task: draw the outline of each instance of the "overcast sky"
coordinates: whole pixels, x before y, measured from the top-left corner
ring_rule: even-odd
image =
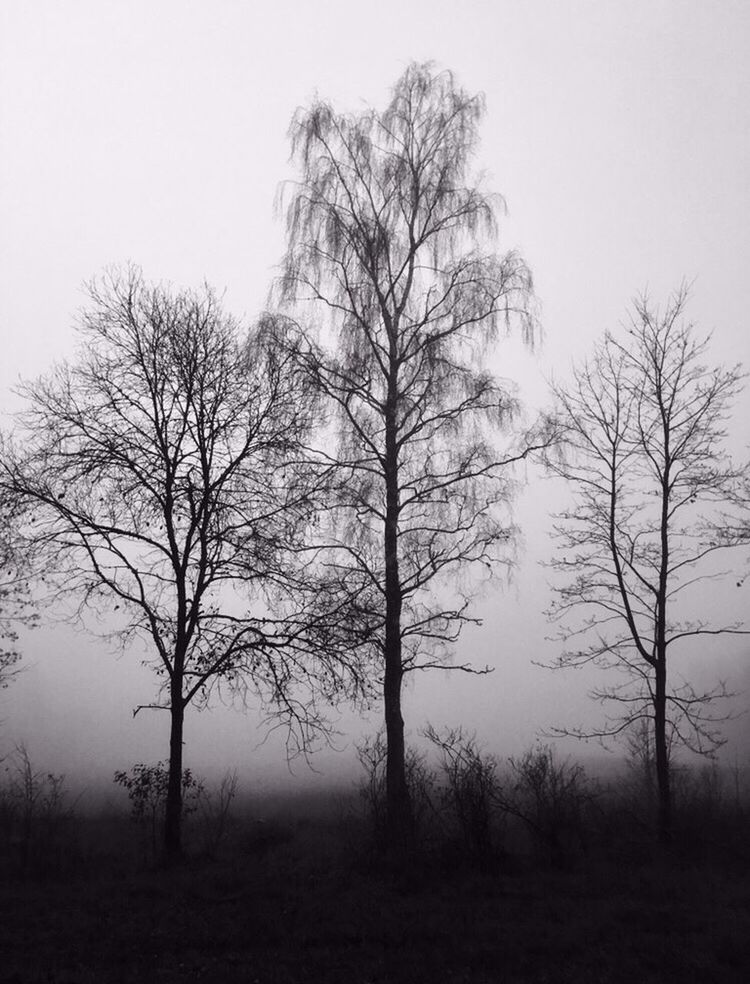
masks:
[[[623,321],[632,296],[646,289],[658,301],[685,279],[694,281],[689,314],[712,339],[714,361],[750,363],[750,222],[750,4],[737,0],[410,0],[278,0],[264,4],[235,0],[2,0],[0,15],[0,410],[13,409],[12,385],[73,354],[75,313],[84,300],[80,285],[111,263],[137,262],[147,278],[188,286],[206,280],[226,293],[226,307],[249,322],[262,310],[284,245],[284,228],[272,209],[279,182],[291,176],[286,130],[294,110],[318,93],[343,110],[385,105],[390,87],[412,59],[452,69],[465,89],[486,93],[487,109],[477,163],[509,205],[501,228],[502,246],[520,249],[534,272],[544,334],[543,346],[532,357],[514,339],[502,345],[492,365],[518,382],[530,408],[544,404],[546,377],[566,378],[572,357],[584,356],[597,336]],[[426,722],[468,725],[501,754],[517,753],[550,723],[574,724],[592,715],[583,674],[552,674],[531,664],[556,655],[540,610],[549,603],[548,574],[538,563],[549,555],[550,485],[536,476],[517,506],[527,546],[513,584],[482,599],[485,626],[466,635],[460,656],[497,667],[489,678],[437,675],[416,681],[406,698],[407,727],[413,734]],[[27,641],[27,671],[0,698],[0,746],[24,739],[43,768],[102,773],[166,756],[167,721],[131,716],[132,707],[153,697],[153,678],[131,658],[116,659],[89,636],[58,627],[36,631]],[[243,768],[281,769],[278,742],[256,752],[258,715],[219,710],[187,719],[187,762],[201,771],[225,762]],[[734,639],[699,655],[706,672],[750,688],[750,647]],[[748,610],[748,585],[711,603],[731,617]],[[750,400],[744,395],[733,432],[733,447],[747,447]],[[353,759],[350,752],[318,759],[322,773],[332,777]],[[747,757],[739,743],[746,730],[735,726],[733,752]],[[373,726],[344,717],[344,731]]]

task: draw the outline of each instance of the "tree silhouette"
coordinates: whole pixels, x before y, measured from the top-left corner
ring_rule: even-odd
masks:
[[[24,539],[21,532],[22,518],[19,499],[9,490],[0,488],[0,688],[6,687],[17,672],[17,665],[21,657],[18,647],[18,630],[22,625],[30,626],[36,623],[38,617],[33,602],[30,583],[33,567],[29,554],[30,546]]]
[[[210,289],[175,292],[145,283],[137,269],[112,273],[90,287],[91,304],[82,317],[79,359],[22,388],[26,401],[13,454],[3,457],[4,486],[35,510],[28,537],[44,546],[46,562],[80,598],[80,608],[96,606],[112,619],[112,604],[124,621],[118,633],[123,646],[146,640],[148,657],[163,680],[164,701],[148,706],[168,708],[171,720],[165,839],[167,857],[180,855],[184,716],[190,702],[206,702],[213,686],[255,687],[294,728],[293,735],[303,745],[320,722],[315,696],[333,697],[342,685],[344,668],[331,641],[333,630],[310,613],[313,591],[299,553],[326,479],[305,460],[302,446],[318,412],[315,394],[292,356],[295,343],[280,336],[281,323],[267,320],[244,340]],[[298,685],[315,682],[314,694]]]
[[[501,383],[481,367],[481,360],[501,325],[517,324],[529,343],[535,326],[529,308],[532,283],[528,269],[517,253],[495,254],[496,212],[501,202],[470,182],[469,168],[484,107],[482,97],[466,95],[449,72],[435,73],[429,65],[414,65],[396,82],[388,109],[344,116],[323,101],[297,113],[291,128],[293,155],[301,173],[287,209],[289,244],[280,285],[282,301],[316,318],[329,313],[336,344],[310,343],[304,360],[312,379],[338,411],[338,440],[329,442],[326,458],[339,468],[340,481],[335,504],[339,535],[330,542],[329,568],[352,593],[354,618],[362,644],[372,646],[381,669],[387,743],[387,808],[391,842],[403,841],[411,829],[401,698],[404,675],[419,668],[441,666],[470,616],[468,572],[510,560],[508,547],[516,534],[507,509],[513,486],[509,466],[546,439],[522,437],[499,450],[494,441],[515,419],[519,408],[511,384]]]
[[[558,515],[556,534],[559,546],[551,565],[562,578],[551,615],[562,624],[561,638],[570,646],[558,660],[562,667],[590,663],[622,674],[621,682],[595,692],[598,699],[615,701],[622,712],[596,734],[612,735],[645,721],[652,731],[658,796],[658,832],[662,842],[671,838],[670,747],[676,740],[699,752],[711,751],[721,741],[710,701],[724,693],[722,686],[711,692],[696,692],[689,682],[672,683],[674,650],[686,639],[742,631],[737,625],[714,626],[698,618],[696,585],[720,575],[710,561],[715,552],[737,543],[739,538],[720,534],[715,525],[742,476],[723,450],[727,412],[742,383],[741,368],[710,368],[702,362],[709,340],[696,340],[693,327],[682,319],[688,294],[684,288],[673,295],[662,314],[643,298],[637,301],[626,333],[620,338],[607,333],[590,360],[575,368],[571,385],[555,387],[565,454],[549,461],[553,471],[571,483],[575,504]]]

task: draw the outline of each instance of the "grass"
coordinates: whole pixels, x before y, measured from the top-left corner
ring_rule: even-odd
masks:
[[[523,856],[500,864],[492,871],[441,862],[439,851],[427,851],[406,870],[388,865],[367,849],[364,831],[355,825],[322,820],[308,823],[271,822],[260,836],[256,825],[238,823],[222,857],[215,860],[193,859],[177,870],[151,869],[126,849],[115,822],[93,821],[82,839],[93,844],[97,830],[111,847],[73,851],[62,868],[6,876],[0,887],[0,984],[90,984],[200,981],[227,984],[491,984],[633,984],[747,981],[750,967],[750,874],[747,857],[674,855],[665,861],[632,851],[616,860],[614,854],[575,859],[560,871]]]

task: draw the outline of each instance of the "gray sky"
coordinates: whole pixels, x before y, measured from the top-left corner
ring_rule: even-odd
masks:
[[[520,249],[534,271],[545,341],[534,357],[512,340],[500,347],[494,368],[517,380],[531,408],[545,402],[545,377],[566,378],[571,357],[582,356],[601,332],[622,322],[632,295],[646,289],[659,300],[686,278],[694,282],[689,314],[713,338],[714,361],[750,363],[748,256],[750,252],[750,4],[728,0],[382,0],[378,2],[280,0],[262,5],[244,0],[3,0],[0,10],[0,324],[0,410],[15,406],[9,387],[73,353],[75,311],[82,303],[81,284],[109,263],[137,262],[147,277],[191,286],[205,279],[226,293],[226,308],[250,320],[261,311],[284,244],[283,224],[272,212],[278,182],[290,176],[286,130],[293,111],[318,92],[344,110],[386,103],[389,88],[413,58],[452,69],[466,89],[486,93],[487,108],[478,160],[490,187],[506,197],[510,214],[501,227],[502,246]],[[513,585],[487,593],[481,603],[486,625],[466,634],[460,656],[498,667],[490,678],[436,675],[418,680],[407,696],[407,724],[413,732],[425,722],[471,725],[496,751],[515,754],[551,723],[576,723],[595,713],[585,699],[587,680],[581,673],[551,674],[530,664],[555,657],[540,610],[548,603],[547,573],[537,563],[551,553],[547,533],[552,485],[536,476],[517,507],[528,545]],[[24,738],[44,768],[103,773],[166,755],[167,721],[130,712],[153,695],[153,678],[127,656],[117,660],[88,636],[59,626],[28,638],[28,670],[0,699],[1,745]],[[281,769],[278,741],[255,752],[257,715],[220,710],[187,718],[187,759],[199,770],[227,763]],[[748,644],[734,640],[693,658],[699,671],[750,687]],[[711,601],[731,616],[748,609],[748,586]],[[745,394],[733,429],[733,448],[745,448],[750,400]],[[352,759],[321,756],[318,767],[330,777]],[[363,726],[347,714],[340,724],[347,732]]]

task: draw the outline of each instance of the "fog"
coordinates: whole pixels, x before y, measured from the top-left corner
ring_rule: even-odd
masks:
[[[510,208],[501,225],[501,246],[520,250],[533,271],[543,335],[533,353],[513,337],[499,343],[491,368],[517,383],[530,420],[548,402],[547,379],[563,380],[602,332],[624,322],[632,297],[645,290],[658,302],[685,279],[693,284],[688,314],[703,334],[712,332],[711,363],[750,362],[748,255],[750,251],[750,102],[750,8],[738,3],[630,2],[425,2],[368,4],[281,2],[264,6],[226,0],[109,3],[6,0],[0,11],[0,320],[3,334],[0,405],[6,416],[19,407],[11,387],[75,353],[74,315],[84,300],[80,285],[111,263],[137,262],[147,278],[189,287],[206,281],[225,293],[225,307],[249,323],[262,311],[284,247],[284,224],[272,209],[279,182],[291,177],[286,130],[294,110],[318,93],[342,109],[384,104],[392,84],[411,60],[431,60],[454,71],[463,87],[487,94],[477,164]],[[565,498],[561,485],[530,465],[515,508],[522,546],[511,579],[500,576],[476,599],[482,625],[465,630],[455,660],[493,669],[486,677],[443,670],[417,676],[407,687],[404,715],[412,742],[425,724],[464,725],[500,756],[517,754],[553,727],[591,726],[602,714],[586,695],[596,679],[590,672],[546,670],[559,651],[543,613],[550,604],[551,513]],[[76,785],[105,790],[114,770],[167,758],[168,714],[134,707],[154,700],[156,682],[139,653],[118,653],[93,632],[49,620],[23,637],[23,672],[0,696],[0,755],[22,741],[39,767],[67,774]],[[202,776],[237,768],[243,784],[258,791],[346,782],[356,774],[355,741],[379,727],[380,707],[364,717],[345,707],[331,711],[338,733],[332,746],[287,767],[283,733],[267,734],[260,706],[234,707],[217,702],[207,711],[187,710],[185,763]],[[740,713],[750,692],[750,642],[729,636],[684,650],[678,665],[698,685],[722,679],[739,694],[732,707]],[[697,593],[706,617],[731,622],[747,614],[750,579]],[[750,393],[745,390],[730,425],[730,446],[738,457],[747,453]],[[726,725],[726,760],[747,761],[748,721],[741,718]],[[564,753],[602,755],[598,746],[565,741]],[[746,555],[731,559],[744,572]]]

